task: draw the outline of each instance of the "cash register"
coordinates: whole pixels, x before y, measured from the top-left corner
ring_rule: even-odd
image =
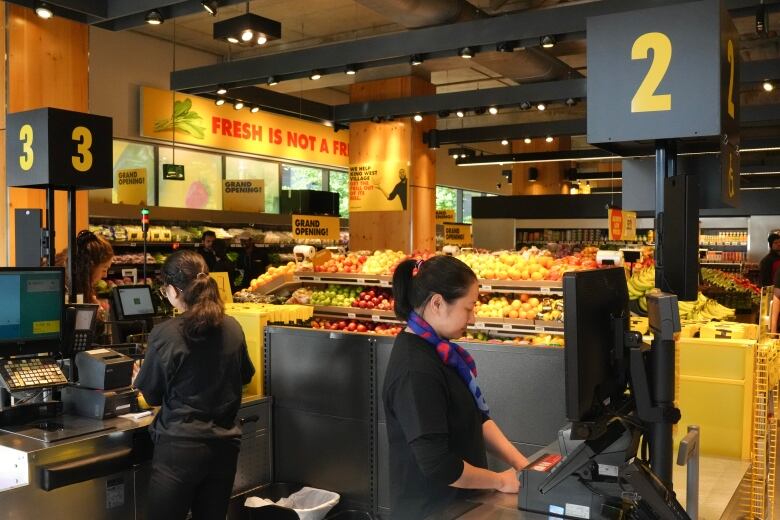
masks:
[[[654,444],[664,441],[658,434],[659,428],[666,429],[671,437],[671,426],[680,419],[680,412],[670,403],[652,403],[646,362],[650,347],[642,342],[642,336],[630,330],[627,287],[623,267],[566,273],[563,278],[564,304],[566,411],[571,424],[559,432],[557,446],[551,445],[520,471],[521,488],[518,498],[519,509],[562,518],[616,519],[628,518],[640,520],[669,519],[688,520],[689,516],[678,502],[671,488],[671,474],[666,481],[659,477],[657,468],[663,468],[665,461],[657,445],[652,447],[650,460],[640,452],[640,439],[650,438]],[[649,323],[654,336],[653,349],[664,347],[658,342],[671,341],[680,324],[676,296],[655,291],[648,296]]]

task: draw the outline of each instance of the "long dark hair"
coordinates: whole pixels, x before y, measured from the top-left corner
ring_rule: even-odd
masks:
[[[434,294],[440,294],[447,303],[451,303],[465,295],[477,278],[475,274],[465,263],[451,256],[436,256],[419,264],[416,260],[406,260],[397,266],[393,276],[393,294],[395,302],[394,308],[396,316],[402,320],[407,320],[412,310],[423,308]]]
[[[114,256],[114,252],[110,243],[103,237],[87,230],[83,230],[78,233],[75,241],[73,273],[69,283],[74,294],[82,294],[85,303],[91,303],[95,295],[94,288],[92,284],[92,274],[100,265],[110,261]],[[56,255],[55,264],[66,268],[67,260],[67,249]]]
[[[174,253],[168,257],[164,263],[162,270],[163,283],[172,286],[181,293],[181,297],[187,308],[187,313],[183,316],[182,331],[185,341],[189,344],[193,344],[203,340],[205,336],[221,326],[224,318],[224,305],[220,297],[216,281],[208,275],[208,267],[200,254],[189,250],[183,250]]]

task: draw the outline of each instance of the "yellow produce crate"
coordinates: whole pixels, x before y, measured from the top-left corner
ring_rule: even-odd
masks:
[[[751,442],[754,358],[755,340],[681,338],[676,344],[679,358],[677,403],[683,417],[675,430],[675,445],[686,433],[687,425],[695,424],[701,427],[701,454],[746,459],[751,458]]]
[[[255,375],[248,385],[243,388],[243,397],[258,396],[264,396],[263,376],[264,370],[264,336],[265,328],[268,322],[268,314],[262,309],[250,304],[229,304],[225,306],[226,314],[236,319],[242,327],[246,340],[249,356],[255,368]]]
[[[758,325],[732,322],[711,322],[701,327],[699,334],[700,338],[707,339],[745,339],[756,340],[758,337]]]

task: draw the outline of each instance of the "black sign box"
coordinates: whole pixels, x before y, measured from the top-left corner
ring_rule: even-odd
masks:
[[[112,118],[53,108],[43,108],[34,110],[9,114],[7,120],[6,159],[8,187],[24,187],[70,189],[100,189],[113,187],[112,130]]]

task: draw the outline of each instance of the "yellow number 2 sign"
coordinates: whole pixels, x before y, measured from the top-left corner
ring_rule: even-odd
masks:
[[[72,138],[77,144],[76,149],[77,154],[71,157],[73,168],[80,172],[86,172],[91,169],[93,162],[92,154],[90,149],[92,145],[92,134],[90,130],[83,126],[78,126],[73,129]]]
[[[633,44],[631,52],[631,60],[643,60],[648,58],[649,51],[653,49],[653,58],[649,69],[632,100],[631,105],[631,112],[669,111],[672,107],[672,94],[655,94],[656,90],[662,81],[671,62],[672,54],[672,44],[668,36],[659,32],[650,32],[641,35]]]
[[[22,154],[19,158],[19,163],[22,170],[28,171],[32,168],[34,161],[34,153],[32,148],[33,138],[33,127],[29,124],[24,124],[20,129],[19,138],[22,143]]]

